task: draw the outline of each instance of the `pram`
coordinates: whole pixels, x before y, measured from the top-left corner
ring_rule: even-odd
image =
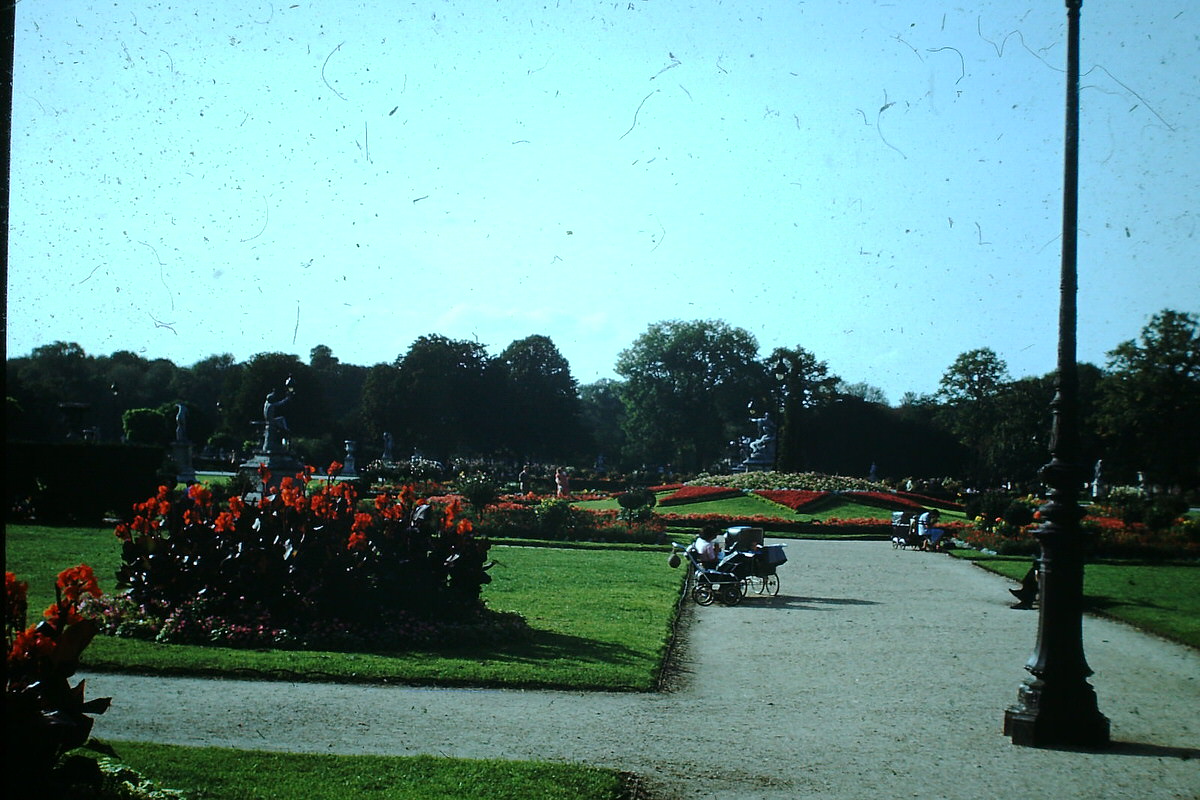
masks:
[[[707,606],[718,600],[727,605],[738,605],[745,595],[747,587],[743,579],[731,572],[721,569],[721,564],[716,568],[706,567],[702,565],[691,547],[672,542],[674,552],[682,555],[688,564],[688,570],[686,591],[698,605]],[[722,559],[722,563],[728,559]]]
[[[763,529],[754,527],[738,526],[727,528],[725,537],[726,553],[717,567],[732,572],[744,580],[746,591],[752,590],[759,594],[778,595],[780,584],[776,569],[787,561],[784,545],[763,545]]]
[[[892,514],[892,544],[895,549],[904,549],[911,548],[920,549],[922,545],[922,538],[919,534],[917,524],[918,514],[895,510]]]
[[[673,543],[674,553],[681,554],[689,564],[688,586],[686,590],[698,605],[708,605],[717,600],[727,605],[738,605],[751,589],[759,594],[778,595],[780,582],[775,568],[787,561],[783,545],[762,545],[762,529],[739,527],[728,529],[726,533],[726,550],[715,568],[702,566],[692,548]]]

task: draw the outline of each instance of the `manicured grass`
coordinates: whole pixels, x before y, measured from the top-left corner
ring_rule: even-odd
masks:
[[[1165,563],[1118,560],[1104,560],[1085,565],[1084,581],[1085,609],[1107,615],[1140,628],[1200,649],[1200,563],[1169,562]],[[980,566],[1019,582],[1031,566],[1030,557],[990,555],[968,550],[954,550],[953,555],[971,560]]]
[[[347,800],[590,800],[615,800],[621,796],[622,780],[616,771],[583,766],[495,760],[474,760],[427,757],[344,756],[299,754],[186,747],[130,742],[110,742],[120,762],[132,768],[159,787],[180,790],[191,800]]]
[[[499,563],[492,569],[493,582],[484,588],[484,596],[492,609],[521,612],[533,630],[531,639],[480,649],[363,653],[248,649],[162,644],[105,636],[97,637],[83,655],[83,668],[183,674],[236,674],[306,680],[645,691],[653,689],[669,642],[682,573],[666,566],[666,549],[615,548],[580,550],[547,547],[531,548],[494,545],[490,555]],[[114,591],[120,543],[111,532],[10,525],[6,532],[7,568],[29,583],[31,620],[53,601],[54,578],[61,569],[85,562],[93,566],[104,592]]]

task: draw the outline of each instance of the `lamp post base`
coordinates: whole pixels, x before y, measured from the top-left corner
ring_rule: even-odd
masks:
[[[1039,678],[1032,678],[1023,683],[1019,691],[1017,704],[1005,712],[1003,733],[1016,745],[1038,747],[1077,747],[1102,750],[1110,745],[1109,720],[1099,712],[1093,688],[1084,680],[1063,681],[1059,686]]]

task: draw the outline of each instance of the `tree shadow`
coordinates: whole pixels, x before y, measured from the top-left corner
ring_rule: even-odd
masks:
[[[824,606],[860,606],[879,605],[879,602],[852,598],[822,597],[810,597],[783,595],[765,597],[761,596],[749,595],[744,602],[759,607],[775,609],[795,609],[800,608],[814,610]]]
[[[1188,747],[1179,747],[1137,742],[1113,741],[1104,747],[1056,746],[1048,746],[1039,749],[1053,750],[1063,752],[1072,752],[1107,755],[1160,758],[1177,758],[1183,760],[1190,760],[1200,758],[1200,749]]]
[[[621,665],[644,663],[648,657],[645,653],[618,643],[607,642],[555,632],[534,629],[530,637],[495,645],[489,648],[471,647],[462,650],[475,657],[501,663],[544,663],[556,660],[566,660],[585,663]],[[458,648],[439,649],[440,655],[456,655]]]

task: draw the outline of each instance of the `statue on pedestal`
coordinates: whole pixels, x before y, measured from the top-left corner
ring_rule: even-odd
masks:
[[[290,432],[285,418],[279,413],[279,409],[291,400],[293,395],[289,394],[278,400],[276,392],[272,389],[267,396],[263,405],[264,427],[264,436],[262,450],[265,454],[282,450],[282,433]]]

